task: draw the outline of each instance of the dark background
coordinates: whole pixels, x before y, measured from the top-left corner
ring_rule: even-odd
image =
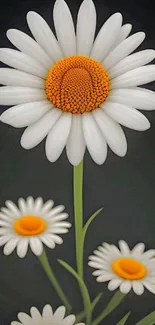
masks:
[[[90,290],[92,298],[103,290],[103,298],[96,310],[96,314],[102,311],[111,294],[106,288],[106,285],[96,283],[95,278],[91,275],[92,269],[87,266],[87,258],[98,245],[105,241],[116,244],[120,238],[127,241],[131,248],[138,242],[144,242],[147,249],[155,247],[155,116],[155,112],[147,112],[146,115],[151,122],[151,129],[145,132],[138,132],[125,129],[128,140],[128,152],[125,158],[119,158],[109,150],[107,161],[103,166],[96,165],[86,152],[84,167],[85,171],[84,178],[84,219],[87,220],[91,213],[100,207],[105,207],[90,228],[86,239],[85,256],[85,278]],[[53,164],[47,161],[44,150],[44,142],[32,150],[27,151],[21,148],[19,142],[23,129],[17,129],[1,124],[0,129],[0,205],[3,206],[6,198],[16,202],[19,197],[26,198],[29,194],[35,197],[42,196],[45,200],[52,198],[56,204],[64,204],[70,215],[70,220],[73,221],[72,172],[72,167],[67,160],[65,152],[57,162]],[[8,325],[12,320],[16,320],[16,316],[19,311],[29,312],[29,308],[33,305],[41,309],[46,303],[50,303],[54,309],[62,303],[56,296],[37,259],[30,251],[25,259],[19,259],[15,252],[8,257],[4,256],[0,248],[0,324]],[[98,17],[97,32],[107,17],[118,10],[124,15],[124,23],[129,22],[133,24],[132,32],[141,31],[146,32],[146,39],[140,48],[155,48],[155,2],[151,1],[135,0],[126,1],[116,0],[95,0]],[[1,0],[0,15],[0,47],[11,47],[5,35],[7,28],[18,28],[30,35],[26,22],[25,15],[30,10],[35,10],[42,15],[53,29],[52,12],[54,0],[29,0],[25,1],[15,0]],[[82,310],[81,298],[77,284],[73,278],[57,264],[56,258],[62,258],[75,266],[74,228],[64,237],[64,244],[52,251],[47,249],[48,255],[53,268],[56,272],[60,283],[73,304],[75,313]],[[103,324],[114,325],[122,318],[125,313],[131,310],[132,314],[126,325],[132,325],[155,309],[155,296],[146,290],[141,298],[131,292],[120,306]],[[82,0],[68,0],[75,21],[78,8]],[[155,91],[155,82],[149,86]],[[1,106],[1,112],[5,109]]]

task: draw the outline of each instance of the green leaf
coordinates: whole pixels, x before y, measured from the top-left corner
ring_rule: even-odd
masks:
[[[92,312],[101,298],[103,294],[104,293],[99,293],[93,301],[92,304],[91,309],[92,307]]]
[[[103,294],[104,293],[99,293],[93,301],[91,305],[91,306],[92,312],[99,301],[101,297]],[[78,323],[82,321],[85,317],[85,312],[83,311],[79,313],[76,315],[76,323]]]
[[[83,311],[79,313],[76,315],[76,320],[75,324],[76,324],[82,321],[85,317],[85,312]]]
[[[93,214],[91,216],[88,220],[83,228],[83,240],[84,240],[89,226],[91,223],[95,218],[103,209],[104,208],[101,208],[99,209]]]
[[[132,312],[128,312],[116,325],[124,325],[126,322],[128,318],[131,313]]]
[[[83,298],[83,302],[85,307],[85,316],[88,324],[90,323],[91,319],[91,313],[92,315],[91,307],[91,303],[88,290],[84,282],[77,273],[69,264],[64,261],[60,259],[58,259],[58,261],[66,270],[72,274],[77,281],[78,281],[81,288]]]
[[[97,325],[108,315],[119,305],[126,295],[121,293],[120,291],[117,291],[111,299],[107,306],[101,314],[93,321],[92,325]]]
[[[137,323],[134,325],[154,325],[155,323],[155,311],[154,311],[147,316]]]

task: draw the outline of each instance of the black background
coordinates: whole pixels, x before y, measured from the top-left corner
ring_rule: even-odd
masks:
[[[147,249],[155,247],[155,116],[155,112],[147,112],[146,115],[151,122],[151,128],[145,132],[138,132],[125,129],[128,140],[128,152],[125,158],[120,158],[116,156],[109,150],[107,161],[101,166],[96,165],[86,152],[84,167],[84,219],[87,220],[91,213],[100,207],[105,207],[90,228],[86,239],[85,254],[85,278],[90,290],[92,299],[97,293],[104,291],[103,298],[96,309],[96,314],[102,311],[104,306],[111,294],[106,288],[106,285],[96,283],[95,278],[91,275],[92,271],[87,265],[87,258],[98,245],[105,241],[116,244],[120,238],[127,241],[131,248],[138,242],[144,242]],[[52,164],[47,161],[44,150],[44,142],[32,150],[27,151],[21,148],[19,142],[23,129],[15,129],[1,123],[0,128],[0,205],[3,206],[6,198],[16,202],[19,197],[26,198],[29,194],[35,197],[42,196],[45,200],[52,198],[56,204],[64,204],[70,215],[70,220],[73,221],[72,173],[72,167],[67,160],[65,152],[57,162]],[[56,296],[37,259],[30,251],[25,259],[19,259],[15,252],[8,257],[3,255],[0,248],[0,324],[8,325],[12,320],[16,320],[16,316],[19,311],[29,312],[29,308],[33,305],[40,309],[48,302],[55,308],[62,304]],[[141,31],[146,32],[146,39],[140,48],[155,48],[155,2],[138,0],[123,1],[119,0],[95,0],[98,17],[97,32],[107,17],[118,10],[123,14],[125,24],[129,22],[133,24],[132,32]],[[11,0],[1,0],[0,15],[0,47],[11,47],[5,35],[7,28],[18,28],[30,35],[25,19],[26,13],[30,10],[35,10],[42,15],[53,29],[52,12],[54,0],[33,0],[29,1]],[[64,238],[64,244],[51,251],[47,249],[50,261],[64,290],[73,304],[75,313],[82,310],[81,298],[78,287],[75,281],[56,261],[58,257],[63,259],[75,266],[74,228]],[[133,311],[126,325],[133,325],[147,314],[155,309],[155,296],[146,290],[141,298],[131,292],[120,306],[103,324],[114,325],[121,319],[126,312]],[[78,8],[82,0],[68,0],[75,22]],[[155,90],[155,83],[151,83],[150,88]],[[5,109],[1,106],[1,112]]]

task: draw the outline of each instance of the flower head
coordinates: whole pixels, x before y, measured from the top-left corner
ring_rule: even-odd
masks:
[[[98,270],[93,272],[93,276],[97,276],[97,282],[104,282],[109,281],[108,285],[108,289],[112,291],[120,287],[120,291],[126,295],[133,287],[134,292],[138,295],[143,294],[145,286],[151,293],[155,294],[155,249],[151,249],[145,252],[144,253],[145,245],[142,243],[137,244],[131,251],[125,241],[121,240],[119,243],[119,249],[114,245],[110,245],[105,243],[96,250],[94,251],[94,255],[89,257],[90,260],[88,265]]]
[[[36,324],[45,325],[49,324],[52,325],[73,325],[75,322],[75,317],[74,315],[70,315],[66,317],[65,316],[66,310],[64,306],[62,306],[58,307],[54,313],[53,312],[52,307],[49,305],[45,305],[42,312],[42,316],[36,307],[31,307],[30,312],[31,316],[27,315],[27,314],[22,312],[18,313],[18,318],[20,322],[13,321],[12,320],[11,325],[23,324],[22,325],[28,324],[26,325],[32,325]],[[79,323],[76,325],[86,325],[83,323]]]
[[[26,201],[21,197],[18,201],[19,208],[12,201],[6,201],[6,207],[1,208],[0,217],[0,246],[4,245],[4,255],[10,255],[17,246],[17,255],[22,258],[26,255],[29,244],[33,253],[38,256],[41,255],[43,248],[43,244],[52,249],[55,247],[55,244],[62,244],[63,240],[58,234],[63,234],[68,232],[68,228],[72,225],[68,222],[64,221],[68,216],[68,213],[61,212],[66,208],[62,205],[53,208],[54,202],[50,200],[43,204],[43,198],[37,198],[35,201],[32,197],[28,197]]]
[[[57,39],[43,18],[35,12],[30,11],[27,15],[27,22],[34,39],[19,30],[11,29],[7,31],[7,36],[12,43],[19,51],[11,49],[0,49],[0,61],[16,69],[0,68],[0,83],[6,86],[0,88],[0,105],[15,105],[1,114],[1,121],[16,127],[27,127],[21,138],[21,145],[26,149],[30,149],[36,146],[47,136],[45,148],[47,158],[52,162],[57,160],[65,147],[69,161],[74,165],[78,165],[83,158],[86,146],[94,162],[101,165],[107,157],[107,144],[117,156],[125,156],[127,149],[127,143],[125,135],[120,124],[135,130],[143,131],[149,128],[150,124],[144,115],[136,109],[142,109],[151,110],[155,108],[155,92],[138,87],[155,79],[155,65],[145,66],[155,58],[155,50],[146,50],[131,54],[143,41],[146,35],[141,31],[128,37],[132,26],[128,24],[122,25],[122,15],[118,13],[113,14],[103,25],[95,40],[96,18],[96,11],[92,0],[84,0],[78,12],[76,32],[70,11],[64,0],[56,0],[53,12],[53,16]]]

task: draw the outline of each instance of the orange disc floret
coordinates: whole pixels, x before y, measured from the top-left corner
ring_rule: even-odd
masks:
[[[58,61],[48,72],[45,85],[46,93],[48,100],[55,106],[59,108],[65,112],[70,112],[74,114],[81,114],[85,112],[90,112],[99,107],[106,99],[109,93],[110,83],[109,79],[108,74],[104,68],[100,63],[93,59],[88,57],[78,55],[74,56],[67,57]]]

